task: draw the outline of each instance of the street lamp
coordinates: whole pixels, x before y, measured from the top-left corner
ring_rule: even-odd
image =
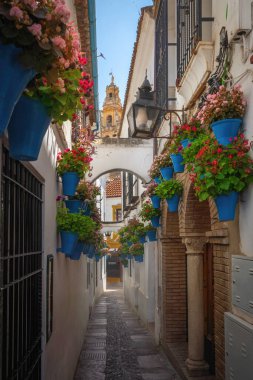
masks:
[[[154,92],[151,87],[150,83],[146,75],[145,79],[142,85],[138,88],[137,97],[136,101],[132,105],[129,110],[127,116],[129,127],[129,133],[130,137],[135,138],[149,139],[155,137],[156,122],[158,118],[159,114],[162,114],[163,118],[170,121],[170,134],[171,136],[172,120],[172,114],[177,117],[178,120],[181,124],[181,119],[178,112],[182,112],[184,116],[184,110],[177,111],[175,110],[166,110],[160,107],[157,107],[154,103]]]

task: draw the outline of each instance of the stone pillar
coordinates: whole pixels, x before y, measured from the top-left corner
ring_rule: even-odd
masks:
[[[203,288],[203,249],[206,242],[206,237],[194,237],[192,238],[185,238],[183,241],[186,246],[187,262],[187,282],[188,304],[188,358],[186,361],[187,368],[190,376],[202,376],[208,373],[209,366],[204,359],[204,311]]]

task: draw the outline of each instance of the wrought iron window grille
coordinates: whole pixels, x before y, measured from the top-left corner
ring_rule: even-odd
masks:
[[[193,54],[198,44],[202,39],[202,30],[203,22],[211,22],[215,19],[212,17],[202,17],[202,0],[177,0],[177,67],[178,67],[176,84],[179,85],[188,65]]]

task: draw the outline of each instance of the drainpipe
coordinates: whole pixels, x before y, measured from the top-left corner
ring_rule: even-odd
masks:
[[[98,75],[97,54],[97,48],[96,27],[96,9],[95,0],[88,0],[88,13],[90,28],[90,43],[91,47],[92,69],[92,77],[94,81],[94,104],[96,119],[96,127],[95,132],[99,130],[100,119],[99,104],[98,82]]]

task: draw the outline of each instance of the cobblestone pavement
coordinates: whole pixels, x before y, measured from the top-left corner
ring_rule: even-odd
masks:
[[[155,344],[152,337],[145,328],[141,325],[139,320],[134,313],[130,311],[128,306],[124,301],[122,289],[115,290],[105,292],[94,308],[88,327],[83,347],[80,356],[74,380],[181,380],[168,360]]]

